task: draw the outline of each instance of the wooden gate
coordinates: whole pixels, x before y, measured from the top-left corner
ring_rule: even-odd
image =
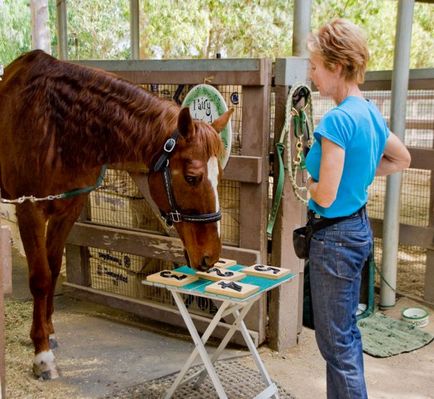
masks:
[[[224,172],[222,190],[235,196],[228,201],[222,200],[223,250],[221,255],[247,265],[259,262],[267,263],[267,244],[266,229],[269,194],[269,164],[268,160],[270,121],[271,60],[265,59],[217,59],[213,60],[145,61],[108,61],[82,62],[87,65],[102,68],[118,75],[159,95],[176,99],[191,86],[205,82],[217,86],[229,104],[235,108],[233,122],[233,144],[231,156]],[[149,265],[157,260],[171,264],[183,264],[184,260],[181,241],[159,224],[156,216],[153,222],[154,228],[149,229],[149,224],[139,225],[137,220],[116,225],[98,218],[98,208],[105,200],[115,220],[119,207],[134,210],[133,200],[141,199],[148,204],[146,220],[153,211],[146,182],[144,171],[128,170],[127,177],[135,183],[134,192],[128,197],[114,198],[103,191],[92,194],[87,208],[70,233],[66,246],[67,274],[67,284],[78,295],[149,318],[183,326],[182,321],[175,308],[160,291],[145,297],[141,296],[140,278],[144,278],[143,271],[150,272]],[[256,344],[265,341],[267,320],[266,298],[262,298],[250,313],[246,321]],[[198,303],[194,317],[200,330],[206,329],[209,313],[213,313],[213,304]],[[103,290],[99,284],[103,278],[112,282],[111,289]],[[235,223],[235,232],[231,230],[225,235],[225,225],[229,220]],[[131,283],[134,288],[125,296],[121,286]],[[215,333],[220,337],[228,327],[223,325]]]

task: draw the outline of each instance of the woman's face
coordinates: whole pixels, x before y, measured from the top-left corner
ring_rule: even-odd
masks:
[[[319,54],[312,53],[310,57],[310,77],[313,82],[319,91],[320,95],[328,97],[334,97],[335,94],[341,80],[341,67],[337,65],[334,71],[327,69],[324,64],[323,58]]]

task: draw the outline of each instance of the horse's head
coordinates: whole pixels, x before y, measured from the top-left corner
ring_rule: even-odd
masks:
[[[186,258],[189,265],[195,269],[206,270],[214,265],[219,258],[221,249],[220,222],[221,216],[217,188],[218,183],[221,177],[221,168],[218,161],[223,149],[222,141],[218,134],[228,123],[232,110],[225,113],[211,124],[191,119],[189,108],[183,108],[180,112],[178,117],[177,128],[165,143],[157,160],[154,164],[149,175],[149,182],[152,198],[158,206],[167,223],[174,225],[184,245]]]

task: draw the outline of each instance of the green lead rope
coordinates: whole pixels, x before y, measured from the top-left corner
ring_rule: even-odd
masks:
[[[101,187],[103,182],[105,173],[107,169],[107,165],[103,165],[101,168],[100,174],[95,184],[95,185],[82,188],[74,189],[66,192],[60,195],[60,199],[65,199],[73,197],[81,194],[88,193],[97,189]]]
[[[301,84],[292,87],[288,96],[286,107],[285,121],[282,130],[279,141],[276,145],[276,153],[279,169],[277,183],[267,227],[267,237],[271,240],[274,226],[277,216],[283,192],[285,177],[285,168],[283,156],[286,147],[284,142],[288,140],[288,167],[286,168],[289,172],[289,178],[295,194],[296,198],[305,203],[307,202],[300,194],[301,191],[306,191],[306,187],[298,187],[296,180],[297,170],[302,171],[306,168],[303,147],[303,137],[308,143],[309,147],[312,143],[311,130],[308,121],[308,117],[305,110],[309,105],[309,110],[312,117],[311,90],[306,86]],[[295,109],[292,105],[294,93],[302,88],[306,89],[309,94],[304,108],[300,110]],[[294,134],[296,141],[296,159],[292,160],[291,153],[291,140],[289,139],[291,128],[291,121],[293,122]]]
[[[284,169],[283,154],[285,149],[285,145],[280,142],[276,144],[276,152],[278,160],[279,167],[279,171],[277,184],[270,214],[267,227],[267,235],[268,239],[271,239],[273,230],[277,215],[283,191],[285,174]]]

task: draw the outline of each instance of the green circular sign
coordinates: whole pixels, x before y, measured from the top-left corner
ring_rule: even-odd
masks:
[[[201,84],[194,87],[186,96],[182,104],[183,107],[189,107],[192,118],[211,123],[228,110],[226,103],[219,91],[212,86],[205,84]],[[220,161],[223,169],[225,167],[230,156],[232,140],[232,132],[230,120],[225,128],[220,133],[222,140],[223,140],[225,152]]]

